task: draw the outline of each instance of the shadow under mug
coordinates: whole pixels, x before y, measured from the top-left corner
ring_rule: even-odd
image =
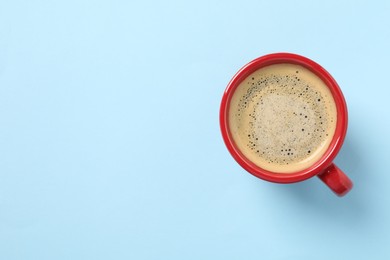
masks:
[[[341,91],[337,83],[329,73],[317,63],[305,57],[290,53],[275,53],[260,57],[250,62],[240,69],[234,76],[229,83],[223,95],[220,110],[220,125],[223,138],[226,145],[233,158],[247,171],[257,177],[267,181],[279,183],[291,183],[303,181],[317,175],[337,196],[342,196],[352,189],[352,182],[333,162],[344,141],[347,129],[347,108],[345,100]],[[335,132],[328,148],[322,157],[311,166],[303,170],[286,174],[272,172],[261,168],[245,157],[235,144],[229,128],[229,108],[231,99],[235,91],[241,82],[247,78],[250,74],[263,67],[281,63],[296,64],[304,67],[308,69],[320,78],[328,87],[335,101],[337,113],[337,120]]]

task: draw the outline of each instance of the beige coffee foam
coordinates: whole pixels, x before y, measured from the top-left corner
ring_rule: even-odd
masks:
[[[234,141],[244,156],[261,168],[278,173],[291,173],[305,169],[313,165],[326,151],[331,141],[335,131],[337,116],[335,103],[330,91],[324,82],[312,72],[302,66],[291,64],[279,64],[267,66],[256,71],[246,78],[237,88],[231,99],[229,113],[229,125]]]

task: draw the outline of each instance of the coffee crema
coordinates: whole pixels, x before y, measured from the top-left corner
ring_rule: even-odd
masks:
[[[311,166],[321,158],[329,146],[335,132],[337,117],[337,112],[335,102],[329,88],[319,77],[309,70],[299,65],[282,63],[264,67],[254,72],[241,82],[235,91],[231,99],[228,117],[230,132],[235,144],[244,156],[259,167],[263,169],[277,173],[291,173],[306,169]]]

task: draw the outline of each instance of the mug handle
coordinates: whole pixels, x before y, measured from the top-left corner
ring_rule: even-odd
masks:
[[[352,181],[333,163],[331,165],[326,168],[323,172],[317,175],[336,195],[340,196],[340,197],[345,195],[346,194],[352,189],[353,185]]]

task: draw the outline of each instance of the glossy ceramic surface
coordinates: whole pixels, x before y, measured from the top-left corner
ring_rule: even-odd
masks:
[[[220,110],[220,120],[221,132],[225,143],[229,151],[234,158],[242,167],[255,176],[268,181],[280,183],[290,183],[302,181],[319,174],[328,173],[326,178],[321,179],[338,195],[343,195],[352,188],[352,182],[339,170],[337,175],[332,164],[332,162],[343,144],[347,129],[347,106],[343,95],[337,83],[334,79],[325,69],[315,62],[305,57],[296,54],[288,53],[275,53],[260,57],[250,62],[238,71],[229,83],[223,95]],[[238,86],[248,75],[261,68],[270,65],[280,63],[290,63],[300,65],[307,68],[324,81],[329,88],[335,100],[337,111],[337,123],[334,136],[327,150],[320,160],[310,167],[301,171],[287,174],[281,174],[268,171],[259,167],[245,157],[236,146],[233,140],[229,129],[228,114],[229,106],[232,95]],[[336,176],[341,176],[347,181],[343,182],[337,181]]]

